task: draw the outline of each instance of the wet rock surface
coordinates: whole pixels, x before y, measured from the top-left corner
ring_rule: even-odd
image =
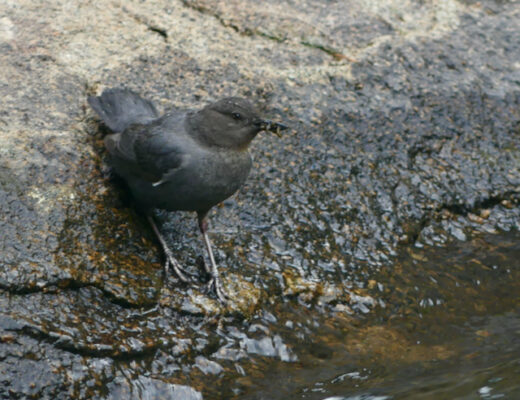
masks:
[[[406,308],[435,306],[438,298],[454,303],[449,284],[437,297],[426,295],[431,289],[419,285],[422,296],[389,300],[384,289],[407,271],[399,255],[403,248],[420,249],[518,229],[520,225],[520,8],[517,2],[363,2],[289,1],[285,2],[217,1],[206,0],[82,3],[54,0],[50,2],[7,1],[0,4],[0,93],[0,232],[0,398],[189,398],[251,395],[269,363],[304,363],[309,351],[313,360],[329,360],[338,345],[310,338],[336,331],[318,316],[337,318],[369,335],[365,342],[355,333],[347,354],[365,346],[376,353],[389,341],[398,342],[400,333],[362,324],[375,314],[396,312],[385,305],[392,301]],[[161,225],[178,257],[202,284],[191,288],[172,278],[164,285],[159,248],[145,220],[135,212],[124,186],[111,176],[101,139],[106,132],[86,105],[86,97],[106,87],[123,85],[153,100],[158,107],[198,107],[226,95],[249,96],[267,116],[285,121],[293,130],[281,139],[261,134],[253,144],[254,169],[242,190],[210,213],[211,236],[232,302],[225,307],[204,293],[199,258],[204,252],[193,215],[158,213]],[[514,300],[515,267],[502,281]],[[447,360],[457,352],[439,346],[436,357]],[[474,275],[474,269],[461,267],[459,281]],[[206,387],[208,377],[218,379],[217,390]],[[428,360],[427,350],[418,349],[415,359]],[[387,358],[398,358],[399,348]],[[501,246],[488,245],[490,253]]]

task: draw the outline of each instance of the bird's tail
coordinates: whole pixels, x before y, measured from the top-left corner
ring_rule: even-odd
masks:
[[[96,112],[107,126],[114,132],[123,132],[129,125],[137,123],[146,123],[158,117],[158,113],[152,103],[128,89],[115,88],[104,91],[101,96],[89,96],[88,101],[90,105]]]

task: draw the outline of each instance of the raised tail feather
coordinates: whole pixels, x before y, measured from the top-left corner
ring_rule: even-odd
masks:
[[[153,104],[130,90],[126,89],[114,88],[116,89],[109,89],[104,91],[101,96],[89,96],[88,101],[90,105],[96,112],[107,126],[114,132],[122,132],[131,125],[137,123],[145,124],[157,118],[158,114]]]

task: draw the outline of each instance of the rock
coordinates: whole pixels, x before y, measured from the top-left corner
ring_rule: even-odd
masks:
[[[247,332],[243,326],[266,310],[283,322],[272,306],[296,297],[305,311],[310,313],[312,300],[338,313],[369,313],[380,303],[377,298],[349,297],[352,285],[368,286],[372,270],[391,268],[400,243],[419,247],[469,239],[473,233],[519,228],[519,172],[520,80],[517,55],[520,51],[520,10],[515,2],[421,2],[388,0],[375,2],[327,2],[316,0],[292,2],[215,1],[211,0],[82,3],[19,0],[0,3],[0,89],[2,96],[0,119],[0,315],[0,355],[0,397],[102,398],[148,387],[153,394],[201,397],[200,391],[169,382],[189,370],[195,357],[217,353],[226,361],[261,354],[292,361],[292,352],[269,337],[248,342],[251,350],[247,356],[236,349],[241,339],[226,332],[226,325]],[[158,246],[142,218],[132,208],[123,188],[110,180],[99,124],[86,106],[86,96],[103,87],[127,86],[159,104],[193,108],[229,94],[251,98],[265,114],[287,122],[294,130],[280,139],[262,135],[253,147],[255,169],[242,191],[211,214],[213,237],[234,300],[226,310],[196,289],[191,291],[172,279],[164,286]],[[177,258],[199,279],[196,259],[205,252],[190,215],[160,215]],[[222,362],[223,375],[237,371]],[[147,377],[151,364],[159,376]]]

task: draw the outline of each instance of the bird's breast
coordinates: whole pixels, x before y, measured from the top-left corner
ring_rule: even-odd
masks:
[[[169,210],[204,211],[223,201],[235,193],[244,183],[250,171],[252,162],[250,155],[247,151],[235,151],[217,150],[219,151],[206,152],[188,157],[179,169],[172,176],[168,182],[156,188],[157,207]]]

